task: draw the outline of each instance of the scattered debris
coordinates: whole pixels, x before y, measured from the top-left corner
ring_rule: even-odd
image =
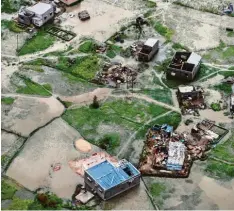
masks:
[[[133,86],[134,82],[135,81],[137,76],[137,72],[131,68],[127,66],[122,66],[122,64],[112,64],[108,63],[104,65],[103,70],[103,71],[99,73],[97,77],[100,83],[107,84],[112,87],[120,87],[121,84],[126,83],[127,83],[127,86]]]
[[[76,35],[76,34],[70,31],[64,30],[60,28],[56,27],[54,27],[54,26],[50,28],[45,31],[48,32],[48,33],[60,38],[66,41],[69,41],[73,39]]]
[[[201,56],[193,52],[176,52],[172,60],[172,61],[168,67],[167,76],[169,77],[173,77],[178,78],[182,80],[192,81],[195,77],[199,69],[201,61]]]
[[[78,16],[81,21],[89,20],[90,18],[90,16],[88,12],[86,11],[88,10],[85,10],[80,12],[79,11]]]
[[[153,38],[149,38],[144,44],[142,48],[138,54],[138,59],[139,61],[143,61],[147,62],[151,60],[158,51],[159,49],[159,40]]]
[[[53,165],[52,166],[54,173],[55,171],[59,171],[61,168],[61,164],[59,163],[57,163]]]
[[[206,107],[206,105],[204,101],[204,91],[201,87],[189,86],[179,86],[177,90],[177,98],[183,114],[190,114],[199,115],[197,109],[205,109]]]
[[[234,113],[234,95],[233,93],[230,97],[230,110],[233,115]]]
[[[86,190],[89,190],[95,194],[99,195],[103,200],[107,200],[115,196],[136,186],[140,184],[140,172],[129,162],[125,160],[122,160],[115,164],[106,160],[92,167],[85,170],[85,177],[84,175],[85,186]]]

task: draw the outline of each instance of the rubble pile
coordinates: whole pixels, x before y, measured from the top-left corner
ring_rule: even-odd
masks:
[[[112,87],[118,88],[121,84],[126,83],[131,83],[131,85],[135,81],[137,76],[137,72],[131,68],[126,66],[122,66],[122,64],[105,64],[102,72],[97,75],[99,76],[97,76],[100,83],[107,84]]]
[[[198,159],[203,160],[207,159],[206,151],[210,149],[215,146],[228,131],[225,129],[216,125],[212,122],[208,120],[204,120],[192,128],[191,132],[185,132],[180,134],[173,132],[173,127],[165,124],[161,126],[157,125],[154,126],[148,131],[146,143],[143,149],[142,155],[140,160],[139,169],[143,175],[151,175],[173,177],[188,177],[193,161]]]
[[[177,98],[183,115],[190,114],[190,115],[199,116],[199,109],[205,109],[206,107],[206,105],[204,99],[204,90],[200,87],[188,86],[182,87],[184,86],[179,86],[177,92]]]

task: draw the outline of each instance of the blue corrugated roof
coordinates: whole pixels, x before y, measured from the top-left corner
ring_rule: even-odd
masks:
[[[168,124],[163,124],[161,128],[165,130],[165,131],[169,133],[172,132],[173,132],[173,126],[167,125]]]
[[[109,189],[131,178],[133,176],[129,176],[121,167],[117,167],[113,166],[110,162],[106,161],[103,162],[86,170],[87,173],[105,190]],[[127,165],[130,169],[134,176],[139,174],[139,171],[134,168],[131,163],[127,163]]]

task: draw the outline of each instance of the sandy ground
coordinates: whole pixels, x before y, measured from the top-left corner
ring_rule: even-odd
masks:
[[[33,191],[40,187],[48,187],[60,197],[70,198],[77,184],[83,182],[83,179],[77,175],[68,167],[68,162],[78,157],[82,158],[90,155],[76,150],[73,145],[74,141],[81,137],[79,133],[65,122],[60,118],[55,120],[51,123],[38,131],[28,139],[23,149],[17,157],[12,163],[7,171],[6,175],[14,179],[28,189]],[[59,171],[53,172],[50,166],[56,163],[61,163],[61,168]],[[93,146],[90,154],[99,151],[99,148]]]
[[[15,133],[25,137],[29,136],[33,131],[40,127],[44,125],[56,117],[59,117],[63,113],[64,109],[63,105],[56,99],[52,97],[48,98],[36,98],[24,96],[18,96],[14,102],[11,106],[6,106],[2,107],[2,128],[8,131],[15,132]]]
[[[133,11],[126,10],[103,1],[95,0],[87,0],[76,6],[72,7],[70,11],[68,9],[68,13],[64,13],[62,16],[66,20],[62,22],[62,26],[66,27],[67,26],[71,27],[72,31],[76,33],[77,37],[84,36],[90,36],[97,40],[102,42],[106,40],[113,34],[119,30],[121,25],[120,22],[124,24],[135,15]],[[88,10],[91,18],[90,20],[84,22],[80,21],[77,17],[70,18],[69,13],[76,14],[83,10]]]
[[[212,120],[210,121],[214,121],[218,123],[232,123],[233,121],[233,119],[232,119],[227,116],[225,116],[223,115],[224,111],[219,111],[219,112],[211,110],[212,109],[208,109],[204,110],[200,110],[199,112],[202,118]]]

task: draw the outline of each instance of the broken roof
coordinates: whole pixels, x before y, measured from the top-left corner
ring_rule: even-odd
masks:
[[[187,63],[194,64],[194,65],[198,65],[199,64],[201,60],[201,56],[193,52],[192,52],[187,61]]]
[[[178,88],[181,93],[186,93],[194,91],[194,86],[181,86],[179,87]]]
[[[128,162],[124,164],[130,169],[130,170],[133,175],[131,176],[130,176],[125,172],[121,166],[115,166],[107,160],[103,162],[86,170],[86,171],[90,177],[92,177],[95,181],[97,183],[105,190],[109,189],[120,184],[125,181],[126,181],[131,178],[140,174],[140,172],[130,163]]]
[[[150,38],[143,44],[150,47],[153,47],[159,40],[158,39]]]
[[[52,5],[45,3],[40,2],[32,6],[27,8],[28,11],[35,13],[39,15],[41,15],[45,13],[52,8]]]

